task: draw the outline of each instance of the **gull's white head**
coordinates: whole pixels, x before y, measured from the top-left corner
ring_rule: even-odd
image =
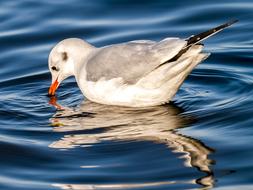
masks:
[[[62,41],[57,44],[51,51],[49,55],[48,62],[49,69],[51,73],[52,77],[52,83],[49,89],[48,93],[50,96],[55,95],[55,92],[59,86],[62,81],[68,77],[74,75],[75,64],[76,65],[82,63],[83,60],[87,55],[93,47],[93,46],[82,40],[77,38],[70,38]]]

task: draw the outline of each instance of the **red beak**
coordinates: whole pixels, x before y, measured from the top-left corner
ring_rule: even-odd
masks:
[[[54,96],[55,95],[55,91],[56,91],[59,85],[59,83],[57,79],[54,81],[54,84],[53,82],[49,89],[48,94],[50,96]]]

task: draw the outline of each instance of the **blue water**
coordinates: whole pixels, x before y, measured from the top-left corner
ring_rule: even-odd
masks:
[[[0,5],[0,164],[0,190],[71,189],[190,189],[253,189],[253,106],[253,2],[249,0],[209,0],[205,1],[125,0],[101,0],[95,1],[81,0],[43,1],[21,0],[1,0]],[[159,107],[139,110],[100,105],[87,101],[82,95],[73,78],[66,79],[57,92],[57,103],[63,107],[63,111],[58,110],[50,104],[50,99],[46,96],[51,80],[47,65],[48,54],[53,46],[62,39],[70,37],[81,37],[96,46],[100,46],[140,39],[160,40],[165,37],[174,36],[185,38],[235,18],[240,20],[237,24],[205,41],[205,50],[213,54],[194,70],[182,86],[171,104]]]

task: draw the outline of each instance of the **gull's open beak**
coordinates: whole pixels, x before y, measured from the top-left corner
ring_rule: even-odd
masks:
[[[49,89],[48,94],[50,96],[54,96],[55,95],[55,91],[56,91],[59,85],[58,79],[56,79],[51,85]]]

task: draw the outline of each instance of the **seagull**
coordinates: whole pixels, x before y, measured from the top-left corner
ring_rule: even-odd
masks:
[[[139,40],[105,46],[97,48],[82,39],[74,38],[69,38],[61,41],[51,50],[48,60],[48,64],[52,77],[52,83],[48,92],[48,96],[55,96],[55,92],[63,80],[71,76],[74,76],[81,91],[85,97],[91,101],[102,104],[132,107],[141,107],[161,105],[170,102],[186,78],[195,67],[209,56],[209,53],[202,52],[204,46],[201,42],[205,39],[219,32],[237,22],[237,20],[232,20],[224,24],[218,26],[200,34],[191,36],[186,39],[174,38],[166,38],[158,42],[149,40]]]

